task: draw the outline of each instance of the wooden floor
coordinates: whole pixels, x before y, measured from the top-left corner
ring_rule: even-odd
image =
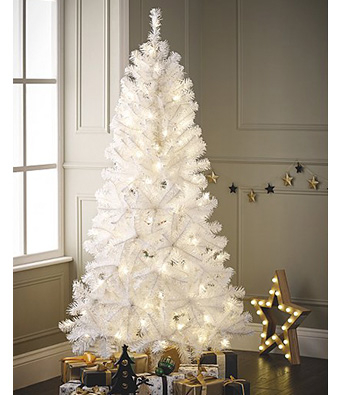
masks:
[[[251,395],[324,395],[328,394],[328,360],[301,357],[301,365],[291,366],[285,359],[283,355],[277,354],[271,354],[260,357],[256,352],[237,351],[238,357],[238,370],[239,378],[244,378],[251,382]],[[59,392],[60,378],[59,377],[19,390],[13,391],[14,395],[58,395]]]

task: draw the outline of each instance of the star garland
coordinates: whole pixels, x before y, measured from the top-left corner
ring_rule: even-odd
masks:
[[[298,161],[296,161],[290,165],[280,178],[286,188],[290,188],[294,186],[296,178],[293,174],[295,168],[296,174],[303,174],[308,173],[310,178],[307,178],[308,188],[314,190],[322,189],[323,181],[327,186],[328,181],[325,177],[319,176],[314,172],[306,165]],[[256,186],[249,188],[247,195],[248,201],[251,203],[257,203],[257,194],[254,190],[260,190],[262,186]],[[277,188],[274,184],[274,182],[266,182],[264,188],[267,192],[267,195],[271,195],[276,193]],[[219,177],[212,169],[210,173],[205,175],[209,183],[214,183],[216,184]],[[233,181],[229,187],[229,194],[236,194],[239,188]],[[327,191],[329,189],[326,187]]]

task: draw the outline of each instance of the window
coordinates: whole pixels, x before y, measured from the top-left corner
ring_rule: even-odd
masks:
[[[61,169],[60,140],[61,112],[59,106],[61,94],[60,87],[59,30],[60,0],[13,0],[13,63],[14,137],[13,167],[14,189],[14,264],[20,264],[62,256],[61,217]]]

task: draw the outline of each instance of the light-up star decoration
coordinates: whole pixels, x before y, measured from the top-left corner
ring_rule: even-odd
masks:
[[[285,270],[276,270],[275,275],[272,279],[273,285],[269,291],[269,295],[268,299],[252,299],[251,304],[255,307],[257,315],[262,319],[263,329],[261,336],[261,343],[259,347],[260,355],[270,353],[276,346],[280,349],[291,364],[296,365],[300,365],[300,358],[298,341],[296,329],[311,312],[310,310],[292,303],[286,276]],[[281,333],[277,333],[277,324],[274,312],[271,307],[276,307],[281,311],[288,314],[289,318],[281,325]]]

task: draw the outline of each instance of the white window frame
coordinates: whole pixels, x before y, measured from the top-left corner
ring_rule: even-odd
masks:
[[[43,261],[64,256],[64,178],[63,163],[64,159],[63,146],[64,148],[63,139],[64,130],[63,113],[64,98],[63,87],[63,55],[64,27],[63,21],[64,9],[64,0],[56,0],[57,4],[57,72],[56,79],[26,79],[26,0],[23,0],[22,33],[22,54],[23,78],[13,78],[13,84],[21,84],[23,87],[23,103],[26,104],[26,84],[34,83],[36,84],[55,83],[57,87],[57,124],[58,144],[57,163],[40,165],[26,166],[26,110],[24,104],[23,111],[23,166],[19,166],[13,167],[13,172],[23,172],[24,205],[23,209],[24,221],[24,255],[12,258],[14,267],[21,265],[30,264],[34,262]],[[27,248],[27,231],[26,220],[27,216],[26,209],[26,172],[44,169],[57,169],[58,176],[58,248],[55,250],[32,254],[26,254]]]

